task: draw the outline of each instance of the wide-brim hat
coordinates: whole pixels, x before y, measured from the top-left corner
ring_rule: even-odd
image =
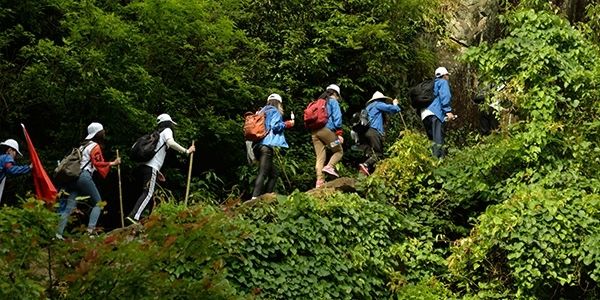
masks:
[[[89,124],[87,128],[88,135],[87,135],[85,139],[88,140],[92,139],[97,133],[103,130],[104,130],[103,125],[97,122],[92,122],[94,123]]]
[[[267,99],[267,101],[272,100],[276,100],[280,102],[281,104],[282,102],[282,97],[278,94],[274,93],[270,95],[269,95]]]
[[[9,147],[13,149],[21,156],[22,156],[22,154],[19,150],[19,146],[16,140],[12,139],[7,139],[7,140],[1,143],[0,142],[0,146],[4,146]]]
[[[177,125],[177,123],[173,121],[169,114],[163,113],[157,117],[157,124],[165,121],[169,121],[175,125]]]
[[[378,91],[377,91],[373,94],[372,98],[367,101],[367,103],[369,103],[375,100],[380,99],[391,99],[391,97],[386,96],[382,93]]]

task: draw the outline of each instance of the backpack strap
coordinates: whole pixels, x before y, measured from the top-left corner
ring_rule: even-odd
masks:
[[[83,153],[86,148],[93,142],[91,141],[89,141],[86,145],[82,146],[80,146],[80,151],[83,157]],[[91,154],[90,157],[88,161],[84,166],[80,168],[80,171],[83,171],[91,162]]]
[[[167,142],[166,139],[165,141],[154,153],[155,156],[162,148],[166,146]],[[159,142],[160,140],[160,135],[167,127],[163,128],[161,130],[157,130],[159,134]]]

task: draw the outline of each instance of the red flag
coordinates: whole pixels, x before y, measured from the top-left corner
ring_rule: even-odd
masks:
[[[32,176],[34,181],[35,193],[38,198],[43,200],[47,203],[53,204],[56,200],[57,194],[57,190],[53,184],[51,180],[47,174],[39,158],[31,140],[25,127],[22,123],[22,125],[28,148],[32,165]]]

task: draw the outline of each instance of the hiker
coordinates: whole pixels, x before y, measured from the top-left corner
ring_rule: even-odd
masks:
[[[19,146],[17,142],[13,139],[8,139],[0,144],[3,154],[0,155],[0,201],[1,201],[7,175],[13,176],[26,174],[30,173],[32,169],[32,165],[16,165],[15,159],[17,155],[22,156],[21,152],[19,150]]]
[[[81,173],[75,181],[65,184],[64,188],[68,196],[60,199],[60,206],[59,210],[60,218],[59,224],[56,235],[57,239],[63,239],[63,232],[68,222],[68,218],[77,206],[76,197],[85,195],[90,196],[94,206],[91,211],[87,227],[87,234],[93,234],[102,209],[101,203],[102,199],[97,187],[93,180],[93,175],[96,171],[102,178],[106,178],[111,167],[118,165],[122,162],[118,157],[112,161],[105,161],[102,151],[104,145],[106,134],[102,124],[93,121],[87,128],[87,135],[79,148],[82,152],[80,164]]]
[[[160,171],[165,159],[168,148],[172,148],[181,153],[188,155],[195,152],[195,146],[193,145],[186,149],[177,143],[174,139],[173,126],[177,125],[168,114],[164,113],[157,117],[157,129],[160,133],[158,142],[155,149],[155,155],[148,161],[139,166],[139,175],[141,179],[143,191],[137,200],[133,209],[126,219],[135,225],[140,219],[142,214],[152,198],[155,189],[156,179],[164,183],[165,177]]]
[[[265,193],[272,193],[275,185],[278,173],[273,163],[273,159],[275,147],[288,148],[288,145],[285,139],[284,133],[284,129],[288,129],[294,126],[294,120],[283,121],[283,114],[282,97],[278,94],[270,94],[267,99],[267,105],[261,109],[266,113],[265,121],[265,125],[268,132],[266,136],[258,142],[254,143],[253,148],[255,156],[259,163],[259,171],[255,182],[252,199],[256,199],[259,196]]]
[[[365,136],[371,149],[369,152],[368,159],[359,165],[359,171],[368,177],[376,162],[383,156],[384,126],[384,117],[383,113],[387,113],[394,114],[400,112],[397,99],[393,99],[392,104],[387,104],[386,101],[391,98],[383,95],[380,91],[376,91],[373,95],[371,99],[367,101],[366,112],[367,110],[369,128],[366,130]]]
[[[452,113],[451,102],[451,93],[449,83],[449,73],[445,67],[438,67],[435,71],[435,77],[433,93],[434,99],[428,107],[420,110],[420,116],[425,128],[429,140],[433,141],[432,152],[434,157],[441,158],[445,156],[445,153],[443,148],[444,140],[444,125],[447,120],[453,120],[457,117]]]
[[[317,177],[316,188],[321,187],[325,182],[323,172],[338,178],[339,176],[334,166],[342,159],[343,153],[342,145],[344,140],[342,136],[342,116],[340,107],[338,101],[341,98],[339,86],[332,84],[326,87],[326,91],[318,98],[327,100],[327,107],[326,105],[328,119],[325,126],[311,132],[311,136],[316,155],[316,163],[315,167]],[[330,149],[333,153],[328,163],[325,165],[326,157],[326,149]]]

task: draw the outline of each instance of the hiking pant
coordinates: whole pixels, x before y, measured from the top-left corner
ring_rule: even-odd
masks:
[[[158,170],[146,165],[141,165],[139,170],[140,172],[141,181],[143,184],[143,189],[142,193],[137,200],[132,212],[127,216],[135,220],[140,220],[141,216],[145,209],[152,199],[155,188],[157,178]]]
[[[433,115],[426,117],[423,121],[424,126],[427,133],[429,140],[433,141],[432,150],[433,156],[437,158],[441,158],[445,155],[443,147],[444,141],[444,125],[436,116]]]
[[[374,128],[369,128],[365,134],[365,136],[371,149],[367,153],[368,159],[363,163],[371,167],[378,161],[383,157],[383,136],[378,133]]]
[[[268,146],[263,145],[259,145],[257,148],[256,155],[258,159],[259,163],[259,172],[255,182],[254,189],[252,197],[257,197],[265,193],[269,193],[273,192],[277,177],[277,171],[273,163],[274,149]]]
[[[316,163],[315,167],[317,178],[317,180],[323,180],[324,178],[322,170],[325,165],[326,155],[326,149],[329,148],[333,153],[327,165],[335,168],[335,165],[342,159],[343,153],[343,149],[341,143],[331,149],[330,144],[338,139],[337,135],[327,127],[320,128],[322,129],[311,132],[311,136],[316,155]]]
[[[96,226],[98,220],[102,209],[99,205],[101,198],[100,194],[92,178],[92,173],[84,169],[76,181],[67,185],[65,189],[68,194],[67,199],[61,198],[59,211],[60,217],[59,225],[57,231],[58,234],[62,235],[68,222],[68,218],[75,208],[77,206],[76,197],[85,195],[89,195],[94,205],[89,216],[88,229],[93,230]]]

